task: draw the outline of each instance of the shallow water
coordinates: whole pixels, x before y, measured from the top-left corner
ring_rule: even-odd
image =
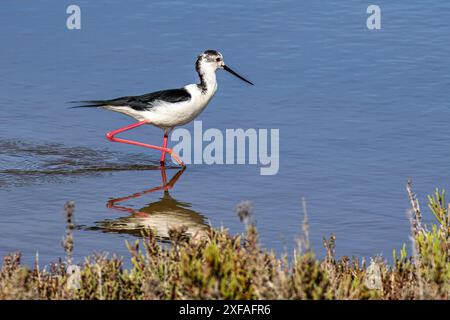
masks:
[[[65,26],[67,1],[16,2],[4,0],[0,5],[0,139],[0,255],[19,249],[30,264],[38,250],[41,261],[47,262],[63,254],[60,242],[64,232],[63,206],[68,199],[76,202],[75,256],[79,258],[94,251],[107,251],[126,255],[124,239],[135,239],[133,228],[149,225],[162,228],[182,220],[201,231],[209,225],[226,227],[238,233],[243,227],[235,213],[236,204],[241,200],[251,200],[263,244],[281,253],[294,247],[302,222],[301,197],[307,200],[312,246],[321,254],[321,238],[333,232],[337,237],[337,254],[342,255],[367,256],[379,253],[389,259],[393,247],[408,241],[407,199],[404,187],[408,178],[412,177],[424,209],[426,196],[437,186],[448,187],[450,179],[449,87],[450,83],[449,2],[442,0],[429,3],[415,0],[406,2],[377,1],[382,10],[382,31],[370,31],[366,29],[367,5],[357,1],[229,1],[220,3],[168,1],[131,1],[124,3],[79,0],[82,11],[82,30],[69,32]],[[201,118],[204,128],[280,128],[280,172],[275,176],[259,176],[259,166],[190,165],[168,193],[158,190],[116,204],[140,213],[135,217],[127,211],[111,207],[111,201],[161,186],[158,153],[130,146],[108,143],[103,133],[130,123],[129,118],[106,111],[69,109],[66,101],[109,98],[180,86],[197,80],[193,66],[197,53],[210,48],[221,50],[228,64],[256,84],[253,88],[227,74],[219,73],[219,91]],[[137,129],[129,135],[138,140],[156,143],[162,139],[160,130],[150,127]],[[178,171],[172,167],[167,170],[167,180]]]

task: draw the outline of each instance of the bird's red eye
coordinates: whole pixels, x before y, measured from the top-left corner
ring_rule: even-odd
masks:
[[[221,58],[219,57],[217,58],[216,59],[217,62],[221,61]]]

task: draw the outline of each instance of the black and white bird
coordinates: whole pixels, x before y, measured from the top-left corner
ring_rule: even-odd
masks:
[[[175,161],[184,167],[185,165],[177,155],[169,148],[167,148],[168,134],[172,128],[189,123],[199,115],[206,107],[216,92],[217,88],[216,69],[222,69],[227,71],[242,80],[252,85],[253,83],[244,78],[225,65],[223,57],[221,53],[215,50],[207,50],[199,55],[196,62],[196,70],[200,78],[200,83],[187,85],[182,88],[158,91],[137,96],[127,96],[109,100],[76,101],[83,104],[75,107],[96,107],[114,111],[127,115],[139,121],[133,124],[107,133],[106,137],[111,141],[135,145],[160,150],[161,152],[160,164],[164,167],[165,159],[165,152],[169,153]],[[115,137],[119,133],[138,127],[145,124],[151,124],[164,130],[163,146],[157,146]]]

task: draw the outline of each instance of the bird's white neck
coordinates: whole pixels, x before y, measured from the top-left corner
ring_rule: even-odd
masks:
[[[201,92],[205,94],[207,93],[214,94],[217,89],[216,69],[208,65],[200,65],[200,66],[197,70],[198,73],[200,78],[200,83],[198,84],[199,88],[203,91]]]

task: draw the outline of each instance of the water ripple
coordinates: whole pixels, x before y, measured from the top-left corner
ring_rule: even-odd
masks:
[[[91,149],[84,147],[73,147],[52,143],[43,143],[37,144],[25,142],[18,140],[0,140],[0,187],[20,186],[32,183],[57,182],[63,179],[71,178],[79,176],[89,176],[103,174],[108,172],[138,170],[152,170],[159,169],[159,161],[153,160],[146,154],[131,154]]]

